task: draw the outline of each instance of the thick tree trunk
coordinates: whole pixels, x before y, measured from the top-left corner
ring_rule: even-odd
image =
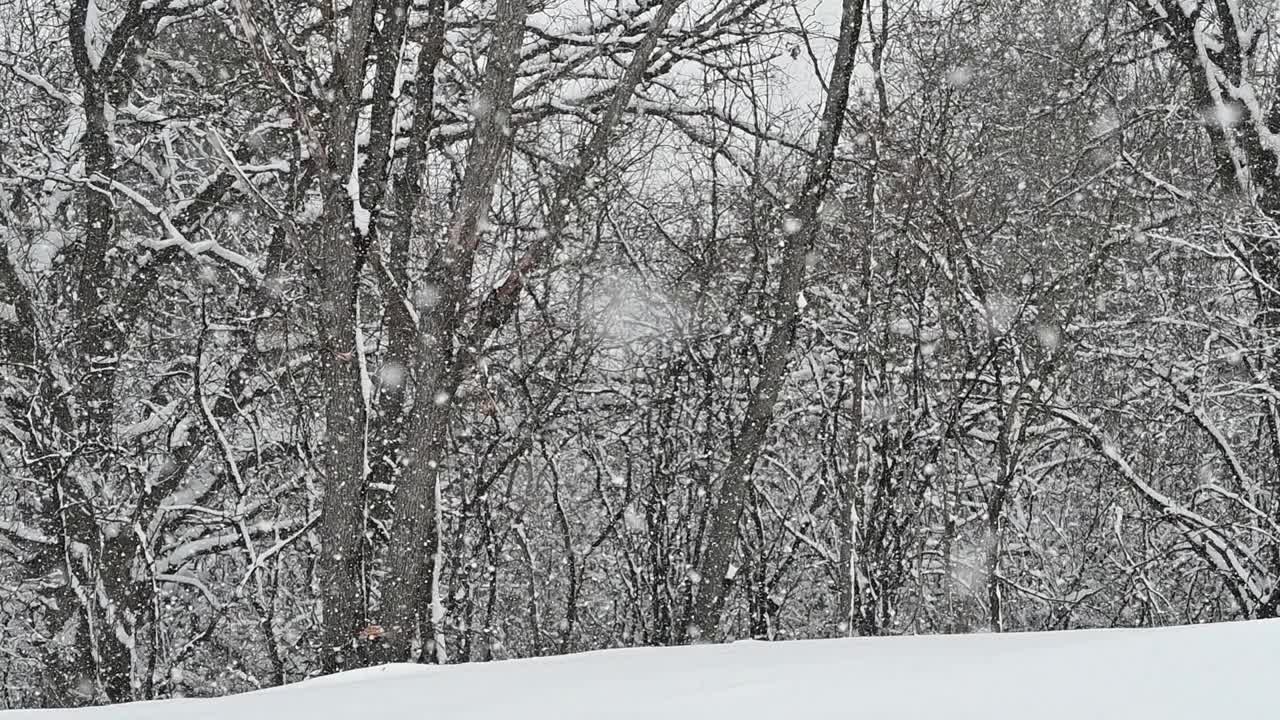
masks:
[[[443,605],[435,591],[441,565],[440,554],[439,481],[447,443],[452,400],[461,377],[454,358],[454,339],[466,308],[479,232],[489,211],[499,167],[509,148],[511,104],[524,34],[526,0],[500,0],[495,10],[497,24],[486,66],[488,81],[472,106],[476,112],[476,132],[468,149],[465,175],[442,255],[428,274],[427,282],[439,292],[435,304],[424,309],[420,331],[423,337],[413,373],[415,388],[414,411],[406,429],[402,476],[396,486],[388,563],[389,571],[380,617],[387,632],[380,654],[388,660],[409,661],[415,636],[420,639],[424,650],[440,661],[446,660],[444,641],[436,625],[441,622]]]
[[[312,298],[315,302],[320,373],[324,391],[325,437],[321,454],[324,489],[318,533],[320,539],[319,578],[323,613],[321,663],[326,673],[347,669],[364,663],[356,632],[368,623],[364,586],[365,547],[364,532],[365,502],[364,450],[365,406],[360,373],[356,331],[360,266],[374,227],[369,209],[359,205],[363,198],[358,177],[357,131],[375,4],[374,0],[356,0],[350,7],[347,43],[335,50],[331,82],[333,97],[322,136],[314,138],[324,172],[322,187],[325,209],[320,228],[306,236]]]
[[[321,660],[325,672],[336,672],[360,664],[355,643],[357,630],[368,624],[363,588],[365,563],[364,543],[363,408],[358,371],[352,352],[355,341],[354,318],[349,298],[327,299],[334,311],[321,314],[321,321],[329,327],[321,344],[322,381],[326,390],[324,413],[326,426],[321,458],[324,472],[324,490],[318,534],[322,551],[319,559],[321,600],[324,611]],[[339,296],[346,294],[350,288],[339,285]]]

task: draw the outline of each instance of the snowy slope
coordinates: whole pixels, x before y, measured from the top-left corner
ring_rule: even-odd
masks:
[[[179,700],[72,711],[21,711],[0,714],[0,720],[347,720],[446,720],[461,719],[582,720],[603,718],[777,720],[792,718],[864,718],[880,720],[1085,720],[1116,719],[1203,720],[1280,717],[1273,698],[1280,671],[1280,620],[1161,629],[763,643],[753,642],[681,648],[616,650],[551,658],[435,668],[399,664],[323,678],[282,688],[211,700]]]

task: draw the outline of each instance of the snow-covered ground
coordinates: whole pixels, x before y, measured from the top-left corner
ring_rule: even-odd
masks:
[[[878,720],[1105,720],[1226,720],[1276,717],[1275,690],[1280,670],[1280,620],[1147,630],[1117,630],[764,643],[754,642],[661,649],[624,649],[550,658],[444,667],[394,665],[317,679],[282,688],[211,700],[178,700],[71,711],[21,711],[0,714],[0,720],[349,720],[451,720],[455,719],[596,720],[609,718],[774,720],[822,718],[864,718]]]

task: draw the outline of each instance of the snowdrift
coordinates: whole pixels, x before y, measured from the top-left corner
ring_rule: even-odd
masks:
[[[1280,620],[1157,629],[778,642],[740,642],[727,645],[613,650],[549,658],[443,667],[391,665],[312,680],[281,688],[216,699],[163,701],[78,710],[0,712],[0,720],[321,720],[459,720],[463,719],[588,720],[632,718],[650,720],[785,720],[789,718],[865,718],[871,720],[1100,720],[1194,720],[1278,717],[1274,696],[1280,664]]]

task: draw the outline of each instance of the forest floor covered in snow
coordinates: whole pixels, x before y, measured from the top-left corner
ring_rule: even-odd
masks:
[[[346,720],[353,717],[380,720],[460,719],[595,720],[604,718],[777,720],[795,718],[1044,720],[1274,718],[1276,673],[1280,668],[1280,620],[1155,629],[777,642],[746,642],[688,647],[621,649],[547,658],[451,666],[391,665],[315,679],[284,687],[216,699],[184,699],[77,710],[0,712],[1,720]]]

